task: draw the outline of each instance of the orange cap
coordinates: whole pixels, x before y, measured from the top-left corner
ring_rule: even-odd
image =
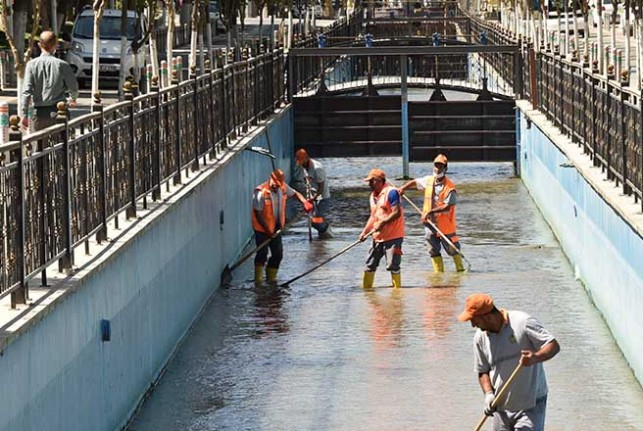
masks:
[[[474,317],[484,315],[492,311],[494,307],[493,299],[490,295],[479,293],[477,294],[472,294],[466,298],[465,309],[458,317],[458,320],[465,322],[465,321],[469,321]]]
[[[302,162],[309,158],[308,154],[306,150],[302,148],[302,149],[297,150],[295,154],[295,160],[298,162]]]
[[[279,169],[275,169],[271,174],[270,179],[277,183],[280,187],[285,181],[285,175],[283,171]]]
[[[369,181],[376,178],[379,179],[384,180],[386,176],[384,172],[380,169],[375,168],[370,171],[368,175],[364,180],[365,181]]]
[[[442,154],[438,154],[435,158],[433,163],[440,163],[446,166],[448,163],[447,157],[446,156]]]

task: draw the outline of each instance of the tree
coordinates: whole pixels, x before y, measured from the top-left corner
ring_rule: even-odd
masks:
[[[92,7],[94,14],[93,43],[92,68],[92,75],[91,94],[94,95],[99,92],[99,68],[100,34],[100,23],[105,7],[105,0],[94,0]],[[92,104],[96,103],[94,97],[92,97]]]
[[[174,4],[174,0],[164,0],[164,5],[167,10],[167,29],[166,52],[166,60],[168,68],[168,72],[167,83],[163,83],[162,85],[169,85],[172,79],[171,74],[172,67],[173,49],[174,34],[175,26],[175,22],[176,12]]]
[[[0,0],[0,31],[5,33],[14,61],[17,78],[17,92],[19,96],[22,92],[22,87],[26,65],[31,57],[34,45],[34,36],[37,32],[40,19],[40,5],[38,0],[32,0],[31,5],[33,13],[33,17],[31,33],[31,37],[25,51],[24,35],[26,28],[26,20],[21,17],[23,10],[26,19],[28,5],[26,1],[15,4],[14,7],[18,19],[14,19],[13,26],[10,26],[7,17],[11,17],[10,3],[6,0]],[[21,97],[18,97],[18,112],[22,112]],[[25,9],[18,9],[19,5]]]
[[[239,15],[240,4],[245,4],[245,0],[221,0],[220,9],[221,18],[225,26],[228,30],[228,40],[227,44],[229,49],[231,46],[236,45],[237,37],[237,18]]]

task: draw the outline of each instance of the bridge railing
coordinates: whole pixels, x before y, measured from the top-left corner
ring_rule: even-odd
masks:
[[[104,107],[98,97],[91,113],[69,121],[65,105],[60,105],[56,126],[25,136],[19,132],[17,116],[12,117],[9,142],[0,148],[0,298],[11,295],[12,308],[28,299],[28,283],[40,276],[42,286],[47,284],[47,271],[56,261],[60,271],[72,270],[74,263],[74,252],[83,245],[88,254],[90,241],[94,236],[99,243],[107,240],[108,222],[118,228],[123,217],[135,217],[138,205],[147,208],[149,201],[159,200],[164,189],[169,191],[171,183],[177,184],[224,151],[231,142],[286,103],[286,57],[283,48],[269,52],[247,49],[228,58],[242,60],[223,62],[219,51],[216,63],[221,66],[198,76],[192,74],[184,81],[174,72],[171,85],[161,89],[154,81],[150,93],[136,96],[134,86],[127,84],[125,101]],[[358,33],[360,21],[354,16],[331,26],[326,32],[328,38],[344,39]],[[302,46],[315,46],[317,41],[310,37],[296,43]]]
[[[524,87],[523,97],[531,102],[534,107],[544,113],[548,119],[573,141],[578,144],[591,159],[594,165],[601,168],[609,179],[621,186],[623,193],[634,197],[635,202],[639,202],[643,210],[643,94],[616,77],[603,74],[578,60],[569,60],[556,51],[535,50],[531,43],[518,38],[512,33],[496,24],[471,17],[472,32],[478,34],[478,41],[484,33],[489,44],[520,44],[523,53],[522,76]],[[487,53],[486,58],[491,66],[509,81],[515,76],[512,64],[505,58]]]
[[[160,200],[163,185],[177,184],[226,148],[230,140],[246,132],[285,102],[284,65],[286,60],[282,49],[242,60],[181,82],[175,79],[171,85],[160,90],[156,84],[148,94],[135,96],[128,82],[124,101],[104,108],[98,99],[91,113],[70,121],[64,104],[59,104],[58,125],[23,137],[18,130],[18,117],[13,117],[9,143],[0,147],[0,218],[3,227],[0,239],[0,297],[12,294],[12,306],[24,302],[28,296],[27,283],[40,275],[42,284],[47,285],[47,268],[58,260],[60,270],[70,270],[74,263],[74,249],[84,244],[87,251],[93,235],[99,243],[107,239],[107,224],[112,221],[117,229],[120,218],[136,216],[137,204],[147,208],[149,200]]]

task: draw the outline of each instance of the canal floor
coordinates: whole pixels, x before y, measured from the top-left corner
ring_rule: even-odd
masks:
[[[473,327],[456,320],[468,293],[490,292],[499,307],[524,310],[536,316],[558,338],[562,352],[545,365],[550,387],[546,430],[643,430],[643,392],[573,270],[552,233],[510,164],[451,164],[448,174],[458,189],[458,232],[472,271],[461,275],[453,272],[452,259],[445,259],[446,274],[433,274],[423,243],[419,218],[410,205],[405,204],[406,230],[402,268],[402,289],[393,290],[382,264],[377,274],[375,290],[363,291],[360,281],[368,245],[363,243],[287,288],[253,286],[252,259],[235,271],[231,285],[216,291],[156,387],[130,424],[129,430],[445,430],[474,429],[482,414],[483,397],[473,370],[472,347]],[[284,236],[284,261],[278,277],[282,282],[296,276],[355,241],[368,216],[367,185],[361,180],[372,167],[382,167],[391,179],[402,177],[401,158],[325,159],[334,198],[331,217],[335,238],[309,242],[305,218],[297,220]],[[411,177],[428,173],[431,163],[411,163]],[[418,193],[409,193],[416,203],[422,202]]]

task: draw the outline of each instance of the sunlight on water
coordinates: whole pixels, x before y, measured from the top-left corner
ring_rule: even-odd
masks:
[[[557,336],[563,351],[545,366],[550,386],[546,430],[643,430],[643,392],[625,362],[599,313],[595,310],[549,228],[509,164],[452,164],[448,173],[459,189],[458,228],[465,256],[471,263],[471,273],[454,274],[452,260],[445,257],[446,274],[433,274],[423,243],[419,217],[409,205],[405,206],[407,232],[402,265],[403,290],[390,290],[390,277],[381,267],[376,276],[376,289],[364,292],[360,286],[367,246],[363,243],[287,288],[268,286],[254,288],[251,260],[236,271],[231,286],[219,290],[132,425],[132,430],[473,430],[481,416],[483,399],[472,364],[472,327],[455,320],[468,294],[480,291],[492,293],[499,307],[521,309],[535,315]],[[382,167],[393,180],[402,176],[401,159],[391,157],[385,161],[378,159],[326,159],[333,193],[332,220],[335,239],[309,242],[305,219],[299,220],[284,236],[285,259],[279,274],[280,281],[291,279],[355,241],[368,215],[367,188],[362,179],[371,167]],[[411,176],[426,174],[430,164],[411,164]],[[416,203],[422,202],[419,194],[409,193]]]

